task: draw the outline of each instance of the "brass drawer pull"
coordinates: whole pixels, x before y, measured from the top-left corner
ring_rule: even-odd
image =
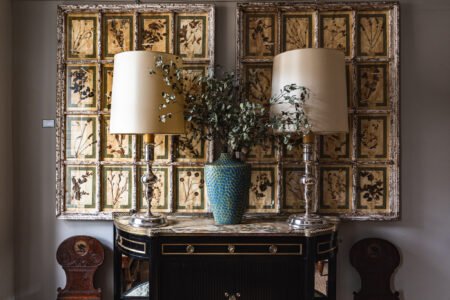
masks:
[[[278,251],[278,247],[275,245],[271,245],[269,248],[269,252],[272,254],[276,254]]]
[[[235,246],[233,245],[229,245],[228,248],[228,252],[231,253],[235,253]]]
[[[195,247],[192,245],[188,245],[186,248],[186,252],[190,254],[193,254],[195,251]]]
[[[134,252],[140,254],[146,254],[146,243],[138,241],[131,240],[123,237],[119,235],[118,237],[117,235],[117,244],[122,248],[131,252]]]

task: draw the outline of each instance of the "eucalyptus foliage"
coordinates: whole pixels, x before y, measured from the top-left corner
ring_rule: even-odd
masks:
[[[262,104],[249,101],[243,97],[245,93],[239,85],[235,74],[230,72],[221,72],[220,76],[208,75],[195,77],[190,85],[198,88],[185,91],[183,81],[188,79],[183,77],[183,71],[172,61],[165,62],[162,57],[158,57],[155,62],[155,67],[162,72],[165,83],[173,88],[173,93],[162,93],[164,102],[160,107],[161,111],[160,120],[164,122],[171,117],[170,113],[164,114],[164,110],[169,105],[176,103],[176,94],[182,94],[185,99],[185,117],[193,137],[185,141],[196,139],[220,142],[225,151],[246,152],[253,146],[262,144],[266,141],[280,137],[283,144],[289,148],[298,143],[298,139],[302,135],[290,133],[294,132],[307,133],[310,127],[303,108],[305,102],[309,95],[308,89],[293,84],[285,86],[278,94],[270,98],[269,105],[287,105],[290,109],[275,115],[270,115],[270,109]],[[201,93],[195,93],[194,90],[201,90]]]

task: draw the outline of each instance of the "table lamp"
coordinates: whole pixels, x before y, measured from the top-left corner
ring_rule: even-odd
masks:
[[[306,135],[303,131],[303,156],[305,167],[305,173],[301,180],[304,185],[305,213],[292,215],[288,218],[288,222],[292,227],[301,228],[319,226],[327,224],[323,218],[311,212],[311,206],[317,207],[317,199],[314,195],[317,180],[314,171],[314,143],[316,135],[348,132],[348,118],[345,63],[344,53],[340,50],[320,49],[300,49],[284,52],[274,57],[272,84],[272,95],[276,96],[284,86],[292,84],[306,88],[310,94],[304,104],[304,111],[310,125],[310,130]],[[294,104],[282,103],[271,105],[271,115],[279,115],[283,112],[295,112]],[[296,130],[292,127],[283,130],[289,132]]]
[[[179,69],[181,65],[181,59],[174,55],[164,53],[145,51],[129,51],[115,55],[114,60],[110,129],[110,134],[127,134],[142,135],[145,147],[145,159],[147,170],[141,177],[141,182],[146,186],[145,197],[147,204],[147,209],[145,213],[136,213],[130,217],[130,224],[137,227],[153,227],[166,225],[167,221],[164,216],[152,213],[152,206],[153,186],[157,182],[157,178],[152,171],[153,154],[155,145],[154,140],[154,134],[175,135],[181,134],[185,132],[184,115],[184,98],[179,94],[173,91],[172,86],[166,82],[161,69],[156,67],[155,61],[160,58],[167,64],[173,61]],[[159,107],[166,102],[162,93],[174,94],[175,102],[168,104],[164,111]],[[161,121],[161,115],[171,115],[165,121]]]

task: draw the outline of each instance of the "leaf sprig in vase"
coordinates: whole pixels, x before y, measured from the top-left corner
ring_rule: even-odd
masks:
[[[240,89],[238,80],[235,74],[231,72],[220,72],[218,76],[212,75],[212,72],[205,76],[194,77],[190,85],[197,88],[185,91],[183,82],[188,79],[183,77],[183,70],[178,68],[174,62],[164,62],[162,57],[157,59],[155,67],[162,70],[167,85],[171,85],[175,93],[185,94],[185,117],[192,135],[191,139],[184,139],[184,143],[194,140],[214,141],[222,146],[223,151],[246,153],[254,146],[262,144],[266,141],[281,137],[282,143],[289,149],[299,141],[299,135],[286,132],[286,128],[294,128],[296,132],[308,133],[310,128],[303,106],[309,94],[308,89],[293,84],[285,86],[280,92],[269,99],[269,105],[289,105],[294,107],[295,111],[287,110],[279,114],[271,115],[268,106],[245,99],[245,91]],[[163,123],[171,114],[164,114],[164,109],[175,102],[175,94],[163,94],[164,102],[160,108],[162,113],[160,118]],[[194,90],[201,90],[201,93],[195,93]],[[189,148],[189,144],[182,146]]]
[[[247,206],[251,182],[251,165],[232,159],[229,152],[240,153],[246,153],[253,147],[279,137],[273,133],[286,132],[286,128],[305,132],[309,131],[309,124],[302,107],[308,95],[307,89],[294,85],[289,85],[283,88],[278,95],[271,97],[270,105],[281,105],[281,114],[271,115],[268,107],[245,99],[244,94],[239,87],[238,80],[234,73],[223,72],[218,75],[196,76],[190,84],[193,88],[186,90],[183,81],[189,78],[183,78],[183,71],[176,68],[175,62],[165,62],[161,59],[156,60],[156,67],[162,70],[166,84],[172,86],[174,94],[163,93],[164,102],[161,106],[161,122],[165,121],[172,116],[168,113],[164,114],[164,110],[167,106],[176,104],[176,93],[183,93],[185,98],[185,108],[184,112],[191,137],[178,140],[187,144],[180,146],[186,148],[193,147],[191,143],[195,140],[212,141],[222,146],[222,153],[216,161],[205,166],[205,179],[208,196],[216,223],[221,224],[235,224],[240,222]],[[298,142],[298,137],[289,133],[283,133],[281,142],[289,148]],[[289,106],[289,110],[283,111],[283,105]],[[246,156],[239,154],[239,159]]]

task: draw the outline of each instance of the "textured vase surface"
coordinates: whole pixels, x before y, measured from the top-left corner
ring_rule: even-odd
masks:
[[[216,161],[205,166],[205,178],[208,196],[216,224],[239,224],[247,206],[249,194],[251,165],[233,159],[229,153],[222,153]]]

